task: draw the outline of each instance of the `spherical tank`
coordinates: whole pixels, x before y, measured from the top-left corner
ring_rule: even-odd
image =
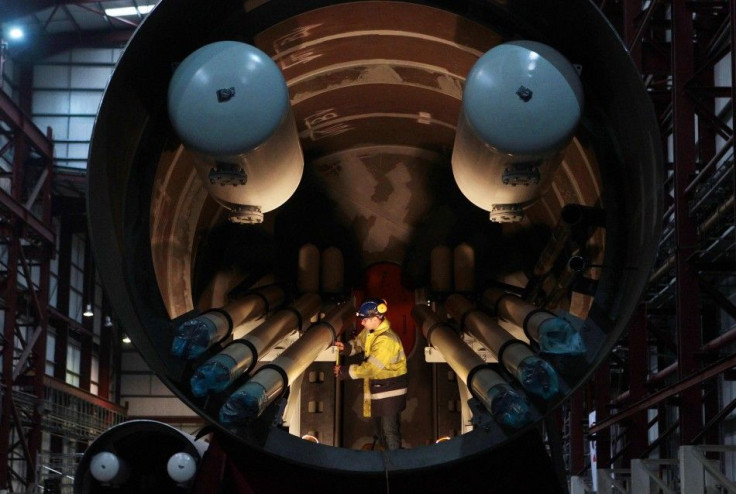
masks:
[[[582,117],[583,103],[583,88],[578,75],[572,65],[559,52],[542,43],[524,40],[501,44],[488,51],[474,65],[467,78],[452,158],[454,176],[461,191],[474,204],[490,212],[493,222],[521,221],[523,209],[539,198],[549,185],[562,157],[563,150],[569,144]]]
[[[289,102],[289,96],[282,73],[269,57],[258,49],[245,43],[230,41],[222,41],[209,44],[198,49],[178,65],[169,83],[168,98],[168,109],[173,128],[184,144],[195,155],[195,165],[202,181],[212,197],[231,211],[230,221],[246,223],[260,222],[264,213],[272,210],[284,203],[295,191],[301,178],[303,159]]]

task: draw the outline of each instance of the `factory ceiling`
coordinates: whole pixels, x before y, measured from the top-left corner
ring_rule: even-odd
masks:
[[[132,0],[99,1],[83,0],[9,0],[3,3],[3,8],[0,12],[0,24],[3,28],[3,36],[9,43],[9,55],[15,59],[31,63],[52,54],[77,47],[98,47],[123,46],[146,15],[139,10],[141,6],[158,2],[138,2]],[[125,8],[132,9],[133,13],[124,16],[110,15],[108,9],[116,9]],[[9,32],[11,28],[20,28],[23,32],[22,39],[13,40]]]

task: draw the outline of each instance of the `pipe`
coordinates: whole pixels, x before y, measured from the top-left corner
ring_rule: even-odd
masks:
[[[344,304],[334,308],[321,320],[309,326],[302,336],[271,363],[262,367],[242,386],[231,395],[220,410],[219,419],[223,425],[228,426],[243,424],[261,415],[269,405],[282,395],[298,376],[302,374],[321,352],[334,343],[345,327],[352,320],[355,309],[352,304]]]
[[[270,285],[254,289],[243,297],[231,301],[221,308],[212,309],[181,324],[176,330],[170,351],[173,356],[183,359],[195,359],[207,350],[212,345],[227,338],[232,332],[235,327],[243,323],[260,317],[268,313],[272,306],[282,304],[284,293],[282,288],[276,285]]]
[[[708,232],[725,213],[734,206],[734,196],[732,195],[727,198],[721,205],[717,207],[713,214],[706,219],[702,224],[697,227],[698,235],[702,235]],[[675,262],[675,255],[671,254],[665,261],[649,278],[648,283],[650,285],[656,282],[674,266]],[[664,245],[664,241],[659,243]]]
[[[734,138],[732,135],[724,144],[718,152],[711,159],[698,173],[686,187],[684,193],[687,197],[694,192],[696,187],[705,179],[711,176],[718,166],[718,165],[722,163],[722,159],[733,146],[734,142]]]
[[[701,346],[700,352],[709,353],[717,351],[728,345],[736,340],[736,325],[730,329],[717,337],[709,341]],[[647,385],[653,384],[663,380],[677,371],[679,365],[677,361],[660,370],[654,374],[650,375],[646,380]],[[628,399],[630,395],[630,391],[626,390],[613,399],[612,403],[616,404],[624,401]]]
[[[290,332],[295,329],[301,330],[303,321],[307,321],[318,312],[321,302],[320,296],[313,294],[306,294],[288,307],[279,310],[265,321],[242,338],[233,341],[216,355],[208,360],[196,370],[190,381],[191,391],[194,396],[202,397],[210,393],[214,393],[223,391],[242,375],[250,372],[259,358]]]
[[[473,394],[491,414],[497,422],[508,427],[519,428],[531,422],[531,416],[529,406],[524,398],[520,395],[496,372],[487,365],[480,356],[467,346],[454,330],[446,323],[441,323],[435,313],[425,305],[417,304],[412,310],[412,316],[426,338],[428,343],[440,351],[451,368]]]
[[[486,345],[505,369],[519,381],[526,390],[547,400],[554,396],[559,390],[559,379],[557,373],[548,362],[535,355],[527,344],[516,339],[502,328],[491,318],[472,306],[470,302],[459,294],[453,294],[448,297],[445,303],[448,314],[461,324],[461,329],[468,332]]]
[[[727,212],[734,207],[734,195],[730,195],[724,202],[724,203],[717,207],[714,213],[703,222],[698,228],[698,234],[701,235],[706,232],[710,230],[719,219]]]
[[[541,352],[559,354],[586,354],[585,344],[579,334],[568,321],[547,310],[539,308],[523,300],[519,297],[496,288],[490,288],[483,293],[482,300],[485,305],[493,309],[497,317],[521,327],[527,337],[539,343]]]

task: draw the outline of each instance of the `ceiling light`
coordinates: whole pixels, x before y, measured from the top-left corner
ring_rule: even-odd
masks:
[[[138,7],[130,6],[132,7],[112,8],[105,9],[105,14],[111,17],[119,17],[139,15],[144,15],[148,13],[153,9],[155,5],[143,5]]]
[[[127,344],[131,343],[131,339],[126,335],[122,338],[122,342]]]
[[[91,317],[94,315],[91,304],[87,304],[83,313],[83,316],[86,317]]]
[[[8,35],[10,39],[17,40],[23,38],[24,34],[23,30],[21,28],[17,27],[13,27],[8,31]]]

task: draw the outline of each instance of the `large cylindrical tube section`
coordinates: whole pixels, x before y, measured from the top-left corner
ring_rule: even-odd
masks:
[[[234,328],[248,321],[255,320],[272,311],[283,303],[285,295],[283,287],[276,285],[268,285],[253,290],[242,296],[230,301],[223,306],[222,310],[228,313],[233,322]]]
[[[213,427],[233,466],[263,491],[301,491],[310,480],[316,488],[360,474],[356,493],[385,489],[386,461],[378,451],[354,451],[305,442],[262,417],[240,430],[224,427],[218,416],[225,393],[196,400],[190,391],[193,364],[171,355],[171,344],[183,313],[223,305],[224,284],[217,297],[201,296],[217,272],[254,287],[266,272],[286,288],[289,301],[306,292],[337,299],[350,293],[386,297],[408,292],[409,310],[429,284],[441,314],[442,303],[455,287],[452,251],[442,251],[440,270],[430,273],[431,249],[466,244],[475,250],[472,272],[460,287],[472,301],[479,299],[478,289],[499,282],[522,291],[566,203],[600,207],[606,212],[606,225],[596,232],[594,264],[606,265],[589,295],[595,309],[578,313],[587,335],[593,335],[574,389],[606,358],[638,303],[657,249],[663,198],[651,191],[661,190],[662,174],[659,126],[641,78],[619,38],[589,0],[515,2],[323,2],[162,0],[125,47],[101,104],[90,146],[88,214],[93,252],[113,311],[156,376]],[[419,430],[415,419],[430,423],[409,448],[391,455],[391,482],[399,490],[419,490],[456,475],[492,478],[485,466],[507,463],[490,459],[525,433],[506,434],[497,427],[468,429],[440,445],[412,447],[432,440],[431,417],[448,411],[430,409],[433,368],[414,353],[407,356],[419,408],[402,415],[408,430]],[[267,110],[261,102],[240,112],[234,124],[224,113],[240,104],[249,92],[227,75],[232,66],[212,70],[215,85],[203,89],[197,104],[169,104],[168,110],[194,110],[194,116],[170,118],[166,103],[176,67],[203,46],[242,39],[266,54],[252,67],[273,60],[284,81],[266,84],[267,99],[281,92],[281,104]],[[563,129],[550,147],[533,144],[549,123],[529,110],[542,101],[543,110],[559,108],[545,90],[574,85],[575,78],[538,84],[531,68],[549,63],[547,52],[505,42],[507,39],[543,40],[580,69],[586,107],[574,135],[555,117],[549,129]],[[493,62],[488,69],[527,78],[507,86],[489,107],[471,104],[473,89],[468,75],[482,55],[501,45],[526,54],[515,58],[517,71]],[[344,255],[344,292],[337,298],[320,290],[340,290],[339,269],[321,284],[320,252],[332,245]],[[497,119],[503,131],[515,129],[523,148],[504,147],[502,141],[483,134],[473,109]],[[364,276],[375,262],[401,266],[400,287],[384,292],[383,280]],[[257,127],[267,129],[244,145],[208,149],[205,143],[234,131],[236,141]],[[259,198],[237,194],[263,180],[286,194],[274,194],[272,210]],[[411,337],[408,311],[395,310],[390,322]],[[484,210],[493,211],[494,220],[529,219],[513,225],[489,224]],[[289,158],[297,155],[295,140],[308,158],[303,170]],[[322,389],[330,388],[330,362],[314,362],[328,376]],[[508,344],[503,355],[529,350],[523,343]],[[342,402],[343,430],[351,412],[347,401]],[[289,385],[278,370],[272,376],[282,389]],[[247,72],[248,63],[234,63],[235,73]],[[235,225],[226,220],[257,221],[259,224]],[[221,327],[228,318],[215,315],[214,326]],[[181,132],[180,124],[191,123],[192,133]],[[279,473],[299,471],[292,479]]]
[[[151,420],[130,420],[109,428],[90,444],[79,461],[73,479],[73,486],[75,494],[115,492],[144,493],[189,492],[190,482],[201,466],[203,457],[210,445],[204,440],[200,440],[167,424]]]

